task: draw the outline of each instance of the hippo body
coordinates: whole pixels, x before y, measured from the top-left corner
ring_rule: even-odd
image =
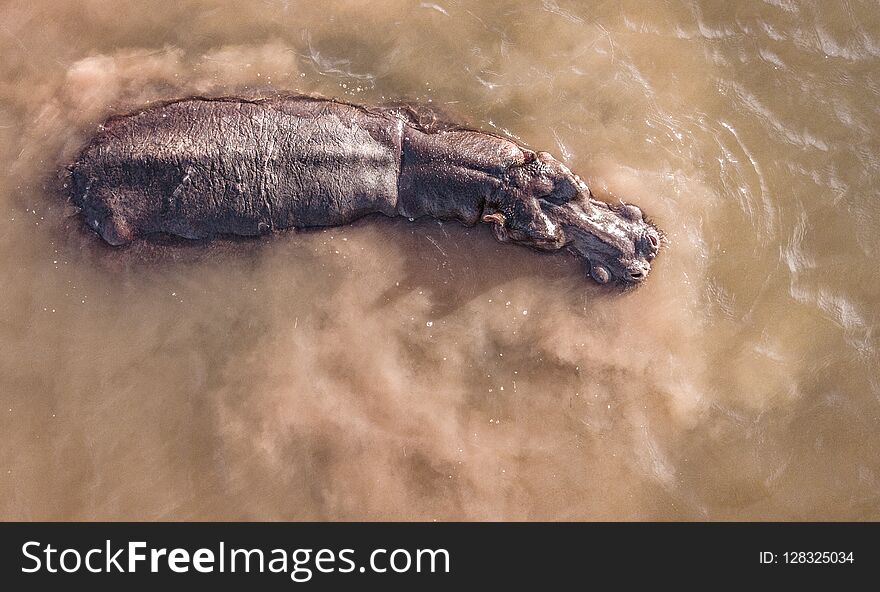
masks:
[[[469,226],[482,221],[493,225],[496,237],[545,250],[568,248],[589,261],[593,277],[603,283],[612,277],[626,282],[643,280],[658,249],[659,234],[633,205],[611,206],[594,199],[584,182],[546,152],[533,152],[499,136],[439,123],[416,109],[405,107],[370,108],[301,96],[261,100],[192,98],[171,102],[108,120],[71,167],[71,200],[80,210],[88,225],[114,246],[159,232],[196,240],[221,235],[255,236],[282,229],[341,225],[372,213],[396,216],[456,219]]]

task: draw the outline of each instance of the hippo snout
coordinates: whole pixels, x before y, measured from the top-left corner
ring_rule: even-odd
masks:
[[[626,270],[626,280],[633,282],[640,282],[646,279],[650,271],[651,265],[647,260],[635,263]]]

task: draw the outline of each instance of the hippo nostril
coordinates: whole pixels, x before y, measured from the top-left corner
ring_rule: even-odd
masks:
[[[656,236],[652,235],[649,235],[648,238],[651,245],[653,247],[656,249],[659,245],[659,242]]]
[[[642,270],[636,270],[628,271],[627,275],[629,280],[635,282],[640,282],[644,280],[647,276],[647,268]]]

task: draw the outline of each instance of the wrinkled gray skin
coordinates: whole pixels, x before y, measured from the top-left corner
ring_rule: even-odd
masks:
[[[659,248],[660,235],[635,205],[610,205],[595,199],[584,182],[546,152],[533,152],[501,137],[422,120],[425,112],[407,107],[366,108],[322,99],[293,97],[254,101],[235,99],[187,99],[152,107],[130,115],[110,118],[71,167],[71,198],[91,228],[113,246],[158,232],[197,240],[223,234],[254,236],[280,229],[341,225],[372,213],[413,218],[456,219],[467,225],[489,223],[498,239],[549,251],[568,249],[588,263],[591,276],[601,284],[609,281],[640,282],[646,277]]]

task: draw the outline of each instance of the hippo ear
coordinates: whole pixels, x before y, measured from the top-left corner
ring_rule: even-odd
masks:
[[[495,212],[493,213],[483,215],[482,220],[485,223],[491,223],[493,232],[497,240],[501,242],[506,242],[509,240],[509,236],[505,226],[506,222],[506,218],[502,212]]]
[[[506,218],[504,214],[500,212],[494,212],[496,213],[487,214],[483,215],[482,220],[485,223],[493,223],[502,226],[504,226],[506,222]]]

